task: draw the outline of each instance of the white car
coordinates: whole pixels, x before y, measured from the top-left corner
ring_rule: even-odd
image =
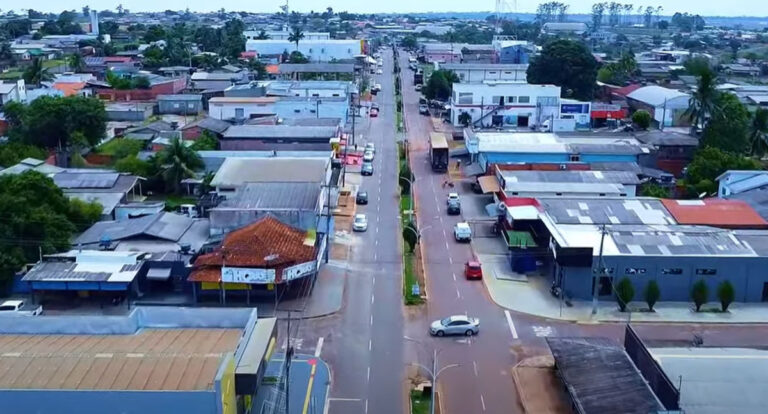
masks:
[[[354,219],[353,226],[353,230],[357,232],[363,232],[367,230],[368,223],[367,218],[365,214],[356,214]]]
[[[375,154],[375,148],[374,143],[370,142],[365,144],[365,152],[370,152]]]
[[[382,88],[381,84],[375,83],[377,84],[374,84],[373,88],[377,90],[377,91],[381,91],[382,89]]]
[[[363,161],[366,162],[370,162],[374,160],[374,154],[372,151],[368,151],[366,150],[363,157]]]
[[[429,330],[430,334],[441,337],[445,335],[462,335],[471,336],[479,333],[479,319],[467,316],[468,315],[454,315],[440,320],[434,321],[430,326]]]
[[[449,203],[453,201],[459,201],[459,197],[458,193],[452,192],[448,194],[448,195],[446,203]]]
[[[383,70],[382,69],[378,69],[377,72],[378,75],[382,75],[383,74]]]
[[[470,226],[467,222],[460,222],[455,225],[454,230],[454,237],[457,242],[467,242],[471,241],[472,234]]]

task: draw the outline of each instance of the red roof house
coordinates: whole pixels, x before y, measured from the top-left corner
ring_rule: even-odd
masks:
[[[688,225],[704,225],[722,228],[737,229],[768,229],[768,223],[746,202],[739,200],[711,198],[698,200],[681,200],[665,199],[661,200],[666,208],[679,224]]]

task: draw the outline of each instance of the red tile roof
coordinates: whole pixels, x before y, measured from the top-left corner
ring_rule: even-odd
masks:
[[[680,224],[693,225],[707,225],[725,228],[768,228],[768,223],[746,202],[739,200],[728,200],[711,198],[700,200],[677,200],[665,199],[661,200],[664,205],[670,213]]]
[[[625,97],[636,90],[642,87],[642,85],[638,84],[633,84],[624,87],[613,90],[612,93],[616,95]]]
[[[316,248],[312,245],[305,244],[307,237],[306,232],[286,224],[271,216],[266,216],[253,223],[230,233],[225,237],[222,247],[211,253],[199,256],[195,262],[195,268],[189,278],[190,281],[205,282],[219,282],[221,277],[220,270],[223,265],[237,267],[262,268],[269,268],[276,269],[278,283],[283,269],[293,265],[313,261],[316,257]]]

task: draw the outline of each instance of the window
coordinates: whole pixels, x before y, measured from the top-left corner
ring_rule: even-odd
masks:
[[[518,102],[521,103],[530,103],[530,97],[528,96],[521,96],[518,98]]]
[[[504,74],[509,75],[513,73],[510,71],[505,71]]]
[[[489,71],[488,73],[491,75],[495,75],[496,73],[496,71]]]
[[[537,97],[537,103],[542,106],[557,106],[559,102],[557,97],[549,96],[539,96],[541,97]]]
[[[507,96],[506,99],[507,99],[507,103],[511,104],[516,102],[516,97],[514,96]]]
[[[195,104],[191,103],[188,104],[188,109],[193,109],[195,108]]]
[[[177,109],[181,106],[177,103],[174,103],[173,106],[173,108]]]
[[[708,268],[698,268],[700,269],[696,269],[696,274],[699,275],[715,275],[717,274],[717,270],[716,269]]]
[[[599,196],[602,197],[606,196],[606,194],[604,193],[599,193]]]
[[[294,112],[297,113],[301,113],[301,110],[299,109],[295,109]]]
[[[244,108],[235,108],[235,118],[236,118],[240,119],[244,117]]]
[[[313,93],[312,96],[314,97],[318,97],[320,96],[319,93]]]
[[[337,93],[332,94],[333,97],[337,97],[341,96]]]
[[[321,54],[325,54],[325,49],[323,48],[321,48]]]
[[[666,269],[662,269],[662,274],[667,275],[679,275],[683,274],[683,269],[681,268],[664,268]]]
[[[348,48],[348,53],[352,53],[351,47],[349,50]]]
[[[313,50],[311,47],[309,50],[310,55],[312,52],[313,54]]]
[[[460,104],[472,104],[473,102],[473,93],[469,92],[470,93],[459,93],[459,97],[458,102]]]
[[[502,96],[493,96],[492,99],[492,103],[495,105],[504,105],[504,97]]]
[[[315,112],[316,114],[316,110],[314,109],[310,109],[309,112],[314,114]]]
[[[635,268],[631,267],[625,269],[625,274],[631,275],[638,274],[644,274],[646,273],[646,269],[644,268]]]
[[[556,196],[562,196],[562,193],[558,193],[560,192],[556,193]]]
[[[512,192],[512,195],[515,196],[519,195],[519,193],[517,192]]]
[[[571,154],[569,158],[570,161],[573,162],[579,162],[580,160],[580,154]]]
[[[459,75],[460,81],[464,81],[465,79],[465,74],[463,73],[459,73]]]

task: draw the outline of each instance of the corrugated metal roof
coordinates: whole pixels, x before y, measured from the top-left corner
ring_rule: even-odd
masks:
[[[748,203],[738,200],[710,199],[698,200],[676,200],[666,199],[661,201],[672,215],[680,224],[705,225],[728,228],[768,228],[768,224]]]
[[[502,170],[501,175],[506,183],[614,183],[632,185],[641,184],[636,174],[630,172],[620,171],[595,171],[591,170],[585,171],[576,170],[566,171],[545,171],[523,170]]]
[[[264,211],[275,210],[314,210],[317,206],[321,189],[318,183],[306,182],[264,182],[260,183],[247,183],[238,189],[236,195],[222,202],[216,209],[239,209]]]
[[[338,128],[333,126],[300,126],[278,125],[233,125],[223,135],[224,139],[241,139],[245,138],[262,139],[329,139],[337,135]]]
[[[157,101],[191,101],[193,102],[198,101],[202,101],[202,95],[198,94],[170,94],[166,95],[158,95],[156,98]]]
[[[137,218],[113,221],[101,221],[96,223],[74,240],[73,245],[83,245],[96,244],[105,238],[111,241],[116,241],[143,236],[177,242],[192,225],[194,220],[188,217],[177,214],[164,212]]]
[[[355,68],[355,64],[331,63],[312,63],[308,64],[282,64],[278,65],[278,69],[279,73],[294,73],[298,72],[321,73],[353,73]]]
[[[211,183],[212,186],[238,187],[244,183],[253,182],[311,182],[315,183],[325,181],[327,171],[331,158],[297,158],[227,158],[218,170]]]
[[[660,106],[664,105],[665,101],[669,101],[680,98],[689,98],[688,94],[672,89],[670,89],[654,85],[639,88],[627,95],[627,97],[653,106]]]
[[[56,174],[53,178],[54,182],[59,188],[66,189],[99,188],[103,189],[108,188],[112,188],[116,183],[120,175],[119,173],[75,173],[63,172]]]
[[[606,199],[574,198],[543,198],[538,200],[541,207],[556,224],[628,224],[667,225],[678,223],[658,199],[622,199],[618,198]]]

